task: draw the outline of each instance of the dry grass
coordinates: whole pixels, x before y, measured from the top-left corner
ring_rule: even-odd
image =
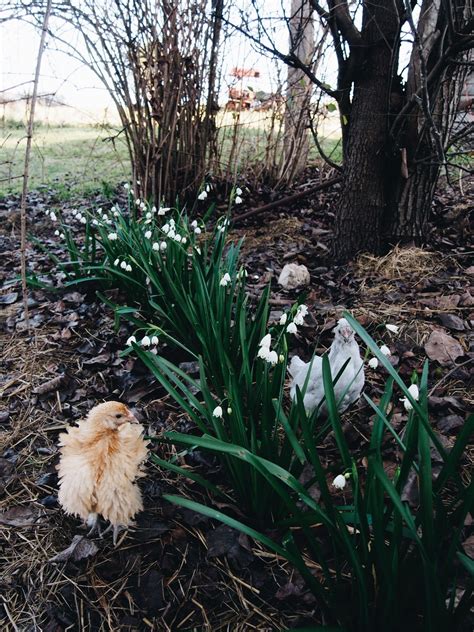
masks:
[[[3,632],[37,632],[58,627],[85,632],[109,632],[113,630],[164,630],[168,631],[197,629],[209,632],[288,629],[298,622],[294,609],[286,613],[276,608],[251,583],[251,579],[231,568],[226,559],[206,559],[206,533],[199,528],[164,517],[162,503],[148,503],[143,514],[151,525],[167,522],[169,529],[165,534],[143,540],[138,527],[125,534],[115,549],[109,539],[95,541],[100,551],[93,557],[78,563],[51,563],[51,558],[69,546],[75,535],[86,533],[78,521],[65,515],[59,507],[45,508],[38,500],[56,491],[37,482],[44,472],[53,472],[57,461],[57,434],[65,425],[56,420],[60,409],[59,399],[51,396],[36,405],[32,391],[51,377],[51,369],[62,361],[72,373],[79,357],[58,349],[51,337],[51,330],[37,331],[32,344],[20,335],[3,336],[1,361],[9,376],[2,382],[3,407],[11,408],[11,424],[0,429],[0,452],[10,449],[16,457],[13,472],[7,478],[0,499],[0,512],[21,506],[27,514],[27,523],[22,526],[0,524],[0,539],[3,543],[0,559],[0,627]],[[159,556],[171,549],[177,566],[156,590],[163,591],[164,607],[154,616],[144,614],[143,604],[137,603],[137,588],[150,570],[161,571]],[[254,544],[253,551],[256,558],[265,558],[266,572],[290,579],[292,571],[288,564]],[[174,492],[195,495],[171,474],[149,467],[149,478],[159,477],[160,484]],[[124,616],[140,622],[139,626],[123,627]],[[209,598],[218,589],[223,599]]]
[[[356,263],[356,271],[363,276],[370,276],[375,275],[383,279],[392,281],[397,280],[412,280],[416,277],[417,280],[437,272],[443,268],[445,257],[437,253],[432,252],[419,247],[401,247],[397,245],[386,255],[382,257],[378,257],[370,254],[364,254],[360,255]]]
[[[269,247],[273,248],[280,243],[287,249],[289,244],[297,243],[301,246],[311,243],[311,240],[303,234],[302,228],[305,222],[301,219],[294,217],[284,217],[270,221],[264,228],[258,226],[232,230],[232,239],[245,237],[242,247],[242,257],[244,258],[257,249],[263,250]]]

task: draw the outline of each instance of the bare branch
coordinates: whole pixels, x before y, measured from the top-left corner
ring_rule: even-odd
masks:
[[[23,298],[25,323],[28,331],[29,329],[28,291],[26,275],[26,203],[28,188],[29,166],[33,133],[33,129],[38,88],[41,66],[52,2],[48,0],[45,14],[44,15],[42,31],[38,50],[37,59],[30,110],[27,127],[27,140],[25,154],[22,191],[20,208],[21,234],[20,252],[21,258],[21,277]]]

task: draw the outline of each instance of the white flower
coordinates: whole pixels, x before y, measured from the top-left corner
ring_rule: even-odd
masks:
[[[200,227],[196,227],[195,229],[194,227],[194,233],[197,235],[201,234],[202,231]]]
[[[285,325],[288,317],[286,313],[283,313],[281,317],[280,318],[279,324],[281,325]]]
[[[142,346],[147,347],[151,345],[151,341],[150,337],[146,335],[142,338],[141,343]]]
[[[199,255],[201,254],[201,250],[199,246],[195,246],[194,249]]]
[[[271,345],[271,335],[268,333],[263,337],[259,343],[259,347],[265,347],[269,349]]]
[[[408,389],[409,392],[412,397],[415,401],[418,401],[419,397],[419,390],[417,385],[416,384],[412,384]],[[409,412],[413,409],[413,407],[410,401],[407,397],[403,397],[400,401],[402,401],[406,410]]]
[[[376,357],[372,357],[369,361],[368,363],[369,367],[375,370],[376,369],[377,369],[379,362],[377,358]]]
[[[223,232],[226,230],[226,224],[225,222],[218,227],[218,231]]]
[[[139,179],[137,179],[136,182],[137,185],[140,185],[141,183]]]
[[[170,226],[175,227],[175,220],[172,218],[170,218],[169,222]]]
[[[130,184],[128,183],[124,183],[124,189],[128,191],[130,188]]]
[[[170,226],[168,223],[162,226],[162,230],[166,235],[170,230]]]
[[[279,357],[279,363],[283,363],[285,359],[285,358],[284,354],[280,354]]]
[[[207,192],[204,190],[199,194],[197,199],[201,201],[204,201],[208,196]]]
[[[269,352],[265,360],[273,366],[277,364],[278,360],[278,354],[274,350]]]
[[[344,475],[342,474],[338,474],[333,481],[332,486],[336,488],[337,489],[343,489],[346,485],[346,479]]]
[[[154,242],[152,246],[152,249],[156,251],[157,251],[161,248],[160,247],[159,243],[155,242]]]
[[[114,266],[118,266],[120,262],[119,258],[116,258],[114,262]]]
[[[60,231],[59,230],[55,230],[54,233],[55,236],[59,236],[60,235]]]
[[[227,414],[229,415],[233,414],[231,413],[233,412],[231,407],[228,407],[227,410]]]
[[[221,418],[223,414],[223,410],[221,406],[218,406],[213,410],[212,415],[217,418]]]
[[[166,250],[167,246],[167,243],[165,241],[161,241],[163,242],[160,242],[160,250],[162,251]]]
[[[265,360],[266,360],[270,353],[270,348],[265,346],[261,346],[257,354],[257,357],[262,359]]]
[[[387,330],[393,333],[397,334],[399,330],[399,326],[398,326],[391,324],[386,324],[385,326]]]
[[[159,340],[158,336],[155,335],[151,337],[151,344],[155,346],[158,345],[159,341]]]
[[[188,239],[184,236],[181,237],[181,242],[182,244],[186,244],[187,240]]]
[[[146,239],[150,239],[152,235],[152,231],[150,230],[149,230],[145,232],[144,235]]]
[[[93,219],[92,222],[93,225],[95,226],[99,225],[99,223],[97,219]]]
[[[173,237],[174,240],[179,243],[181,242],[181,236],[178,234],[174,234]]]
[[[241,196],[242,194],[242,189],[239,187],[237,187],[235,191],[235,192],[237,196]]]
[[[157,211],[156,206],[152,206],[151,211],[153,214],[157,212],[155,211]]]
[[[408,390],[410,394],[415,401],[418,401],[419,399],[419,389],[417,385],[412,383],[408,389]]]
[[[291,324],[290,322],[286,328],[287,333],[292,334],[296,334],[297,332],[297,327],[295,323],[293,321]]]
[[[149,219],[151,219],[153,215],[152,212],[147,212],[146,214],[146,218]]]
[[[113,223],[111,219],[106,219],[105,221],[107,225],[112,225]]]
[[[151,279],[147,276],[145,280],[147,286],[151,285]]]
[[[131,272],[132,270],[132,266],[129,264],[127,264],[126,269],[127,272]]]
[[[128,269],[127,268],[127,263],[124,261],[123,260],[120,264],[120,267],[124,270]]]
[[[87,223],[87,219],[83,216],[81,216],[79,221],[80,221],[81,224],[85,224]]]
[[[210,184],[206,184],[205,190],[206,192],[210,192],[211,189]]]
[[[100,207],[97,209],[97,213],[101,214],[102,212],[102,207]]]
[[[308,312],[308,307],[304,304],[300,304],[297,309],[297,313],[301,314],[303,318],[307,316]]]
[[[176,234],[173,228],[171,228],[168,234],[168,237],[171,239],[175,239],[176,235]]]
[[[195,220],[191,222],[191,226],[192,228],[196,228],[198,225],[198,224],[197,220]]]
[[[120,211],[119,209],[115,209],[113,212],[114,217],[119,217],[120,215]]]
[[[132,335],[132,336],[129,337],[126,343],[128,347],[132,345],[132,343],[136,343],[136,337]]]
[[[51,211],[49,215],[50,219],[52,222],[56,222],[57,221],[57,217],[54,211]]]
[[[138,197],[135,201],[136,206],[137,205],[140,205],[141,201]]]
[[[224,286],[223,287],[227,286],[228,283],[231,282],[231,278],[229,274],[230,273],[225,273],[221,280],[220,281],[220,286]]]
[[[389,356],[391,355],[391,351],[390,350],[386,345],[382,345],[380,348],[381,353],[384,355]]]
[[[304,317],[302,313],[297,313],[294,318],[293,320],[294,324],[300,326],[304,324]]]
[[[118,239],[118,236],[116,232],[111,232],[113,233],[109,233],[108,238],[110,241],[114,241]]]
[[[236,196],[234,202],[236,204],[241,204],[242,202],[242,198],[240,196]]]

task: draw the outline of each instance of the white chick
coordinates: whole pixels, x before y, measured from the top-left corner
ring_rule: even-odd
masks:
[[[365,381],[363,366],[363,362],[360,356],[359,347],[354,337],[354,332],[345,318],[341,318],[334,330],[335,336],[329,351],[329,362],[333,381],[347,360],[349,361],[342,374],[334,387],[336,401],[340,412],[344,411],[355,401],[359,398]],[[322,358],[315,355],[312,365],[303,401],[306,409],[309,413],[314,411],[324,397],[324,389],[322,375]],[[294,356],[291,361],[289,369],[290,374],[293,378],[290,391],[291,397],[295,399],[297,385],[302,391],[311,363],[304,363],[298,356]],[[325,402],[321,407],[321,412],[327,412]],[[343,395],[347,387],[347,392]],[[343,397],[342,401],[338,401]]]

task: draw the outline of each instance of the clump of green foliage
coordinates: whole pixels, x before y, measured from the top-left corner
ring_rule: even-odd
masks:
[[[461,546],[464,524],[474,502],[474,483],[459,476],[463,454],[474,429],[474,416],[470,416],[449,453],[431,427],[428,411],[428,367],[425,363],[416,396],[362,326],[348,314],[344,315],[368,349],[389,372],[380,402],[365,398],[373,413],[370,447],[362,465],[351,452],[343,432],[334,391],[334,384],[327,356],[323,356],[323,376],[327,416],[324,420],[317,409],[309,415],[303,405],[305,386],[290,403],[285,386],[289,341],[288,325],[300,320],[307,308],[296,304],[278,323],[269,323],[269,287],[254,306],[247,297],[245,272],[239,264],[239,244],[226,244],[227,221],[223,218],[208,232],[204,222],[190,222],[185,213],[170,209],[154,209],[141,202],[139,216],[133,203],[126,213],[117,208],[76,218],[84,227],[84,239],[79,243],[63,221],[58,231],[65,241],[69,261],[56,261],[72,284],[95,283],[102,289],[119,288],[127,304],[113,304],[117,318],[128,317],[138,330],[129,340],[128,352],[135,352],[194,423],[197,434],[167,433],[159,440],[217,454],[224,469],[222,485],[184,466],[179,458],[167,461],[152,455],[157,464],[194,480],[215,496],[237,504],[247,519],[239,519],[175,494],[165,496],[169,501],[205,514],[251,536],[294,565],[316,597],[326,623],[346,632],[410,630],[431,632],[459,629],[469,610],[474,584],[474,565]],[[198,380],[158,353],[162,340],[181,349],[198,363]],[[395,385],[402,393],[410,413],[402,436],[392,425]],[[389,439],[395,443],[400,456],[397,471],[390,475],[384,470],[383,443]],[[331,431],[340,457],[328,466],[317,447]],[[413,477],[419,484],[419,505],[409,505],[404,499],[405,486]],[[434,477],[430,450],[436,449],[442,460],[441,471]],[[346,489],[343,500],[332,492],[330,480],[338,472],[332,483]],[[312,473],[308,483],[301,483],[303,469]],[[459,599],[456,590],[462,584],[464,591]]]

